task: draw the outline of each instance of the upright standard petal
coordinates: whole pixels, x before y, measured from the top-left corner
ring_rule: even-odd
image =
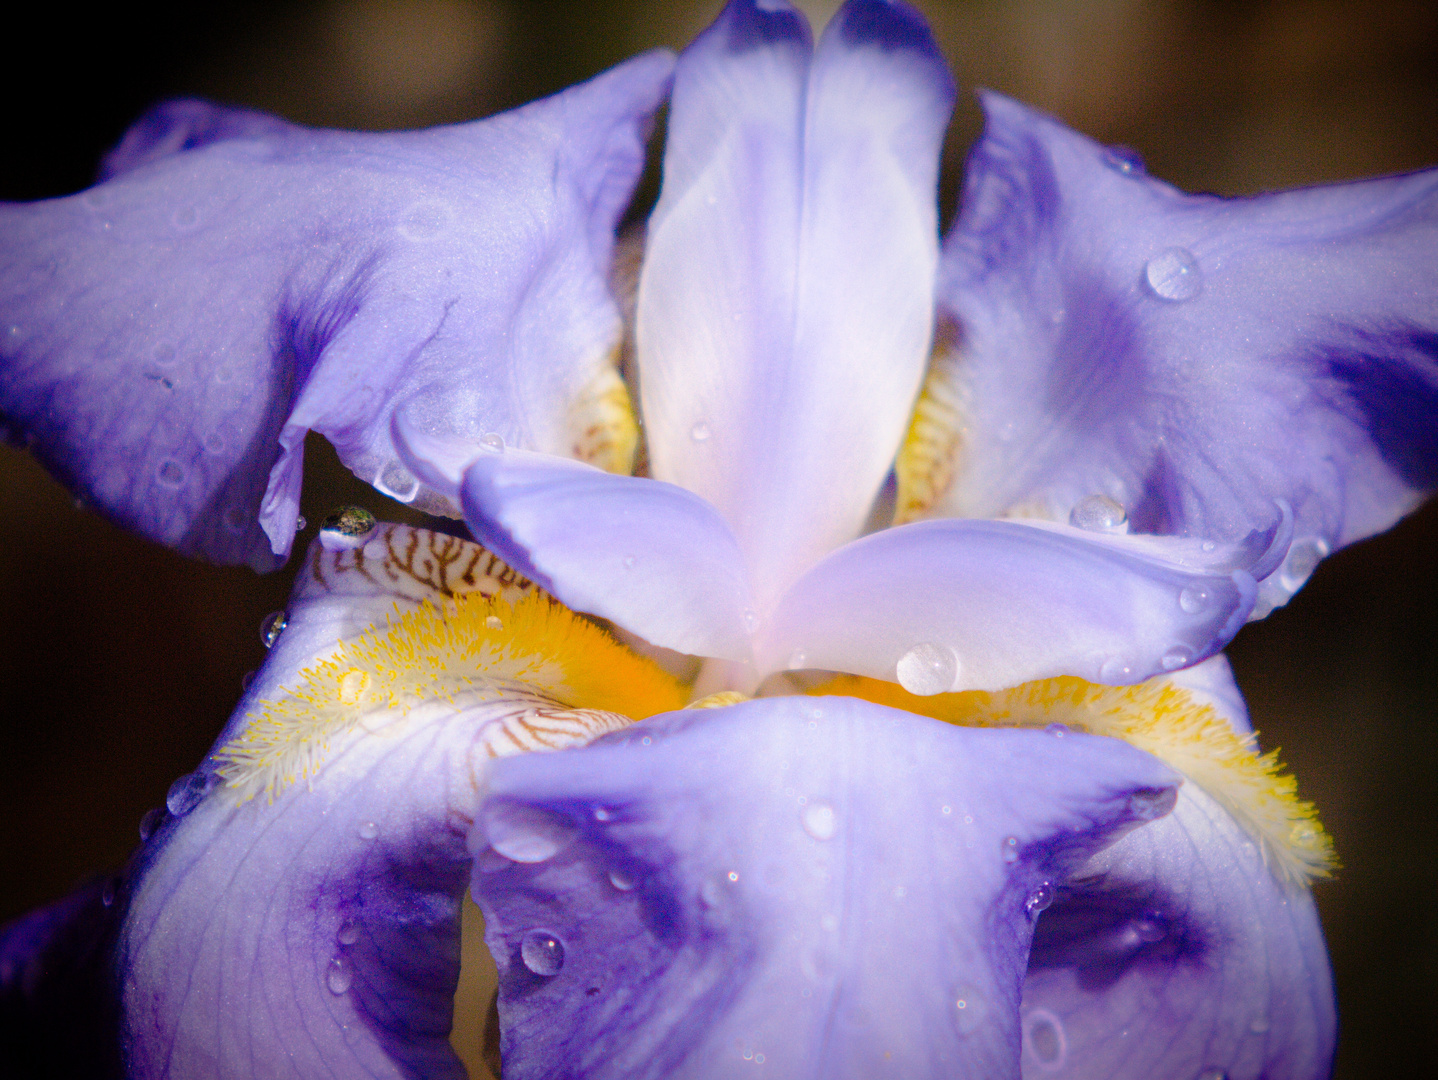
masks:
[[[789,5],[733,0],[714,25],[683,53],[677,70],[660,200],[651,219],[637,308],[638,359],[653,476],[690,488],[717,506],[736,534],[747,559],[761,609],[806,566],[859,532],[892,460],[919,381],[929,343],[937,241],[934,199],[939,148],[954,92],[946,68],[921,19],[903,4],[853,0],[833,18],[812,58],[806,23]]]
[[[1157,761],[1113,739],[957,728],[846,698],[780,698],[656,718],[577,752],[497,763],[476,830],[473,894],[486,915],[487,940],[499,966],[503,1064],[506,1077],[723,1078],[763,1070],[782,1077],[1018,1078],[1020,1053],[1019,994],[1032,926],[1032,897],[1117,836],[1172,806],[1176,777]],[[541,858],[515,858],[517,836],[545,839]]]
[[[1090,495],[1115,500],[1137,531],[1232,540],[1267,522],[1280,498],[1292,507],[1295,541],[1288,561],[1266,585],[1259,612],[1288,599],[1326,552],[1388,527],[1438,482],[1438,172],[1239,199],[1187,196],[1145,175],[1131,153],[1110,151],[1007,98],[986,94],[987,130],[970,157],[961,215],[945,244],[940,303],[958,322],[955,350],[935,363],[925,404],[951,433],[933,471],[953,479],[927,512],[984,517],[1012,511],[1064,521]]]
[[[667,86],[673,58],[655,52],[555,97],[489,120],[423,132],[368,134],[315,131],[193,102],[161,106],[112,155],[105,183],[74,197],[0,208],[0,413],[11,438],[29,446],[66,485],[120,523],[193,555],[268,568],[293,544],[305,431],[325,433],[351,470],[389,494],[432,510],[458,510],[428,493],[399,461],[389,435],[393,412],[404,409],[417,427],[474,442],[493,431],[509,443],[625,467],[633,446],[632,418],[610,354],[619,341],[620,319],[605,282],[617,220],[642,167],[648,122]]]

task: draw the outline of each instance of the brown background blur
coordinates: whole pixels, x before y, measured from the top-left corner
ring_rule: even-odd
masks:
[[[81,509],[21,453],[0,453],[0,922],[118,864],[135,843],[138,818],[202,757],[238,695],[242,674],[261,663],[260,619],[284,603],[289,576],[196,566],[126,535]],[[1264,4],[1225,0],[936,0],[923,4],[964,92],[946,149],[942,210],[951,217],[964,154],[980,122],[969,88],[988,85],[1049,110],[1090,136],[1139,148],[1153,173],[1188,189],[1236,194],[1438,165],[1438,3],[1307,0]],[[363,0],[320,3],[218,1],[179,10],[140,4],[81,16],[66,4],[37,9],[8,31],[0,199],[35,199],[85,187],[98,157],[140,110],[157,98],[191,93],[274,111],[300,123],[368,128],[410,127],[475,118],[564,87],[649,46],[679,47],[710,20],[719,3],[480,0]],[[1306,794],[1318,802],[1345,864],[1337,880],[1316,889],[1337,974],[1343,1025],[1337,1073],[1344,1080],[1438,1076],[1438,922],[1435,913],[1435,807],[1438,803],[1438,569],[1438,507],[1430,507],[1385,536],[1329,559],[1291,607],[1243,631],[1230,653],[1266,747],[1281,745]],[[338,502],[361,501],[384,516],[401,516],[384,498],[348,478],[323,443],[311,440],[303,511],[313,523]],[[803,4],[822,17],[837,4]]]

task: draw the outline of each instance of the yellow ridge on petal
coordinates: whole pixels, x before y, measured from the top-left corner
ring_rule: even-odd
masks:
[[[262,711],[250,714],[244,731],[216,753],[219,774],[246,799],[262,791],[272,796],[277,789],[317,773],[332,740],[353,730],[365,716],[395,709],[403,713],[422,703],[447,702],[460,709],[479,702],[513,699],[526,708],[559,708],[638,719],[683,708],[688,694],[682,684],[653,662],[633,652],[605,630],[542,593],[532,591],[513,601],[474,592],[423,605],[338,646],[331,655],[300,671],[294,685],[280,700],[260,702]]]
[[[628,387],[612,362],[605,362],[571,403],[568,416],[572,454],[575,458],[612,473],[628,475],[633,472],[639,436],[639,428]]]
[[[1057,723],[1091,734],[1118,738],[1157,757],[1210,795],[1258,844],[1266,864],[1279,880],[1305,887],[1314,879],[1329,877],[1337,864],[1332,842],[1320,822],[1313,804],[1298,798],[1296,779],[1283,771],[1276,750],[1261,755],[1253,735],[1240,735],[1209,705],[1197,703],[1187,690],[1159,679],[1132,686],[1103,686],[1070,676],[1035,681],[999,692],[966,691],[922,697],[911,694],[895,683],[855,676],[838,676],[811,689],[809,693],[850,696],[959,725],[981,727],[1042,727]]]
[[[959,378],[960,358],[957,329],[951,320],[941,318],[935,329],[935,338],[926,374],[906,435],[895,462],[896,490],[894,524],[902,524],[920,517],[947,493],[952,484],[959,454],[962,450],[965,407],[965,391]]]

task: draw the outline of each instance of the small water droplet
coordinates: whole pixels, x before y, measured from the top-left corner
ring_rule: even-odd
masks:
[[[1202,542],[1201,549],[1205,552],[1213,552],[1216,548],[1216,541],[1210,539]]]
[[[1167,928],[1161,915],[1155,913],[1131,920],[1129,926],[1135,938],[1140,942],[1147,944],[1152,944],[1164,939],[1167,934]]]
[[[360,824],[357,831],[358,835],[361,839],[370,840],[375,839],[378,835],[378,828],[376,823],[372,821],[367,821]]]
[[[949,646],[930,642],[923,642],[912,647],[899,660],[896,665],[897,680],[906,691],[919,696],[927,696],[952,691],[958,678],[960,663],[957,654]]]
[[[337,509],[325,517],[320,526],[319,539],[322,547],[327,550],[349,550],[363,545],[378,524],[374,515],[364,508],[355,506],[345,506]]]
[[[961,1035],[968,1036],[985,1029],[988,1009],[986,998],[977,988],[970,985],[961,985],[955,989],[953,999],[958,1030]]]
[[[1329,551],[1329,545],[1320,537],[1305,537],[1294,542],[1290,548],[1279,575],[1279,582],[1284,589],[1291,594],[1303,586]]]
[[[636,558],[631,555],[623,557],[622,566],[627,570],[632,570],[636,564]]]
[[[1066,1041],[1062,1023],[1058,1017],[1046,1010],[1036,1009],[1025,1020],[1024,1045],[1041,1066],[1052,1069],[1061,1065],[1066,1055]]]
[[[347,946],[355,944],[358,940],[360,935],[359,926],[357,922],[351,919],[345,919],[340,925],[336,934],[336,940],[340,945]]]
[[[295,523],[295,530],[297,533],[302,531],[307,527],[308,523],[304,515],[297,515]]]
[[[800,670],[806,667],[807,661],[807,655],[805,651],[801,649],[796,649],[791,654],[787,664],[788,670]]]
[[[1101,665],[1099,672],[1099,678],[1101,682],[1111,685],[1120,685],[1133,681],[1135,667],[1125,658],[1115,656],[1108,659]]]
[[[204,799],[213,786],[213,776],[197,771],[177,778],[168,789],[165,802],[169,813],[177,818],[187,815]]]
[[[486,628],[492,631],[498,631],[502,630],[504,625],[502,620],[496,615],[486,616],[485,623]]]
[[[167,459],[158,466],[156,475],[160,483],[172,487],[178,487],[183,484],[186,473],[182,465],[173,459]]]
[[[1162,656],[1160,662],[1163,669],[1169,671],[1181,668],[1189,664],[1193,657],[1193,650],[1186,645],[1179,644],[1169,647]]]
[[[107,908],[112,906],[116,897],[116,880],[112,877],[107,879],[102,887],[101,896],[102,905]]]
[[[242,691],[248,691],[253,684],[258,674],[254,669],[245,673],[241,678]]]
[[[739,873],[736,871],[729,871],[727,874],[727,880],[733,883],[739,881]]]
[[[1145,268],[1145,279],[1155,295],[1167,301],[1178,302],[1190,300],[1202,291],[1202,276],[1196,257],[1187,249],[1176,247],[1168,249],[1149,261]]]
[[[139,822],[139,834],[142,842],[148,841],[163,821],[166,811],[157,806],[146,811]]]
[[[816,840],[823,841],[831,839],[836,833],[838,824],[836,812],[829,803],[817,800],[803,808],[801,818],[804,830]]]
[[[1115,500],[1105,495],[1094,493],[1076,503],[1070,512],[1070,524],[1087,531],[1115,534],[1128,533],[1128,521],[1124,507]]]
[[[1025,912],[1031,918],[1035,918],[1052,904],[1055,897],[1055,890],[1051,883],[1043,882],[1029,893],[1025,901]]]
[[[702,420],[694,424],[690,431],[691,440],[697,443],[704,442],[710,439],[712,433],[708,424]]]
[[[633,891],[637,883],[633,875],[621,869],[614,869],[609,872],[608,878],[612,886],[617,890],[623,892]]]
[[[951,815],[952,811],[952,807],[946,804],[941,806],[941,813],[946,816]]]
[[[544,862],[562,850],[573,838],[571,830],[563,823],[544,811],[520,805],[504,806],[491,813],[485,824],[485,835],[491,847],[501,855],[515,862],[529,864]]]
[[[282,610],[272,612],[265,616],[260,625],[260,637],[265,649],[271,649],[283,632],[287,624],[287,613]]]
[[[1178,600],[1180,608],[1185,612],[1191,614],[1196,614],[1208,607],[1213,598],[1208,588],[1198,585],[1186,587],[1180,591]]]
[[[1015,863],[1018,858],[1018,842],[1017,838],[1013,836],[1005,837],[1001,844],[1001,858],[1003,862],[1010,864]]]
[[[759,625],[759,619],[756,612],[750,609],[745,609],[741,617],[747,633],[753,634],[757,629]]]
[[[1176,800],[1176,790],[1171,788],[1159,788],[1157,789],[1143,789],[1132,792],[1128,798],[1128,808],[1131,815],[1140,821],[1149,821],[1163,816],[1171,810]]]
[[[406,503],[412,502],[419,490],[420,482],[407,468],[397,461],[390,461],[381,470],[372,482],[373,486],[385,494],[401,502]]]
[[[496,432],[487,432],[479,440],[481,449],[489,453],[496,454],[504,453],[505,447],[505,442],[502,436]]]
[[[1067,725],[1060,723],[1051,723],[1044,728],[1045,732],[1057,738],[1064,738],[1071,732]]]
[[[533,973],[546,978],[556,975],[563,967],[565,950],[559,938],[548,931],[535,929],[528,932],[522,937],[520,950],[521,958],[525,967]]]
[[[652,737],[645,735],[641,740],[642,745],[647,746],[652,745]]]
[[[345,994],[351,986],[353,979],[351,970],[349,965],[343,957],[335,957],[329,963],[326,973],[326,985],[331,992],[337,995]]]
[[[1146,170],[1144,160],[1139,152],[1130,147],[1122,145],[1112,145],[1106,149],[1103,158],[1105,165],[1125,175],[1143,174]]]

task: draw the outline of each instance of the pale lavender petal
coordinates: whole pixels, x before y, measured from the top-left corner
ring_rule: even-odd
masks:
[[[1108,685],[1135,683],[1216,654],[1244,623],[1257,593],[1252,568],[1270,561],[1276,526],[1241,545],[1204,545],[1179,538],[1132,536],[1097,538],[1081,530],[1051,524],[949,519],[920,522],[876,533],[849,544],[813,568],[787,593],[755,645],[759,669],[812,668],[850,672],[904,683],[915,692],[928,694],[964,689],[998,689],[1041,678],[1070,674]]]
[[[77,494],[126,526],[191,554],[268,569],[289,552],[294,532],[305,431],[323,432],[350,468],[388,493],[432,510],[457,509],[427,492],[400,462],[390,439],[391,415],[401,407],[424,429],[475,441],[493,431],[511,443],[567,454],[573,445],[571,407],[592,380],[608,371],[621,320],[605,283],[616,222],[641,168],[649,120],[667,87],[672,57],[655,52],[555,97],[485,121],[421,132],[368,134],[316,131],[194,102],[164,105],[134,130],[110,160],[108,181],[69,199],[0,207],[0,407],[9,437],[26,445]]]
[[[576,461],[519,451],[480,454],[466,473],[461,497],[467,521],[476,538],[574,609],[608,619],[654,644],[684,653],[747,660],[750,655],[749,636],[756,623],[742,556],[729,527],[711,505],[685,489],[659,481],[614,475]]]
[[[856,0],[839,10],[811,58],[807,26],[788,5],[736,0],[682,56],[677,70],[660,200],[651,219],[637,309],[638,356],[653,475],[693,490],[717,506],[740,540],[762,609],[808,564],[859,533],[898,446],[921,375],[930,337],[936,247],[935,189],[938,154],[954,91],[946,67],[921,19],[905,5]]]
[[[505,1077],[722,1078],[764,1072],[785,1077],[1018,1078],[1019,993],[1032,927],[1033,897],[1120,833],[1172,806],[1176,777],[1157,761],[1115,740],[1038,732],[961,729],[846,698],[777,698],[656,718],[578,751],[497,762],[477,829],[473,892],[485,914],[488,942],[499,966]]]
[[[987,131],[970,156],[962,213],[945,245],[940,301],[960,324],[963,446],[953,487],[934,512],[987,518],[1016,507],[1064,521],[1083,498],[1100,493],[1121,503],[1136,531],[1232,539],[1266,523],[1276,499],[1292,507],[1295,541],[1288,561],[1265,585],[1258,613],[1288,599],[1326,552],[1388,527],[1438,481],[1438,171],[1245,199],[1189,196],[1146,176],[1130,155],[1113,153],[1010,99],[987,94]]]

